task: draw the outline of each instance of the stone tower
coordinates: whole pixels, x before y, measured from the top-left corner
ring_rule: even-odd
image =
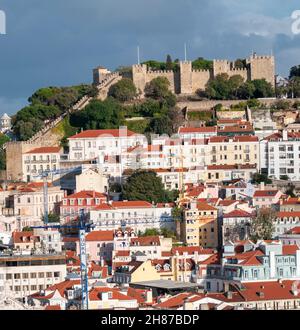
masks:
[[[183,94],[192,94],[193,92],[192,70],[192,62],[190,61],[181,61],[180,64],[180,93]]]
[[[147,82],[147,65],[143,64],[141,65],[133,65],[132,68],[132,75],[133,81],[136,87],[142,94],[142,95],[144,94],[144,90]]]
[[[225,74],[223,73],[229,74],[229,73],[231,69],[231,63],[229,61],[225,60],[214,60],[213,63],[213,76],[215,77],[220,74]]]
[[[258,56],[255,52],[247,61],[248,66],[249,64],[250,76],[250,80],[261,79],[265,79],[274,86],[275,86],[275,60],[274,56]]]
[[[97,67],[98,68],[93,69],[93,82],[95,85],[99,85],[105,78],[105,77],[111,73],[109,70],[101,66]]]

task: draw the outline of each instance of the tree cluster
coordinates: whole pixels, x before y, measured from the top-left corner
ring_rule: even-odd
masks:
[[[122,193],[123,199],[128,200],[138,200],[151,202],[157,203],[161,203],[174,202],[178,197],[178,191],[169,191],[165,189],[160,177],[159,178],[155,172],[151,171],[139,170],[141,171],[135,171],[127,180],[123,187]]]
[[[70,119],[70,124],[75,127],[82,128],[85,130],[92,129],[108,129],[117,128],[124,124],[124,110],[120,103],[113,98],[110,97],[103,101],[97,100],[93,100],[82,110],[78,112],[71,114]]]
[[[236,75],[229,77],[229,75],[225,73],[216,76],[215,80],[212,80],[207,83],[204,95],[210,99],[224,100],[229,99],[244,99],[263,98],[270,97],[274,96],[275,91],[272,85],[264,79],[260,79],[249,81],[244,82],[243,78],[239,75]],[[203,96],[203,92],[199,91],[199,95]]]
[[[19,111],[13,118],[13,129],[14,133],[18,139],[24,141],[29,139],[44,126],[46,122],[56,118],[66,111],[85,95],[95,96],[97,92],[94,86],[88,85],[78,85],[80,86],[66,87],[54,87],[42,88],[36,91],[28,100],[30,104]]]

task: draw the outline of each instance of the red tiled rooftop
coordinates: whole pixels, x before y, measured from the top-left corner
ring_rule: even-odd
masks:
[[[283,218],[285,217],[290,218],[290,217],[294,218],[296,217],[300,217],[300,211],[281,211],[277,213],[277,217],[279,218]]]
[[[104,230],[102,231],[93,231],[87,234],[86,237],[86,241],[113,241],[114,239],[114,231],[112,230]]]
[[[180,127],[179,130],[179,134],[196,133],[215,133],[217,129],[216,126],[213,126],[209,127]]]
[[[276,194],[280,191],[276,190],[256,190],[253,197],[255,198],[258,197],[272,197],[276,196]]]
[[[91,138],[95,138],[104,137],[102,138],[109,137],[120,137],[124,136],[125,130],[113,129],[105,129],[101,130],[87,130],[75,135],[70,137],[69,139]],[[136,133],[129,130],[127,130],[127,135],[128,137],[132,136],[137,134]]]
[[[250,217],[253,216],[249,213],[243,210],[237,209],[229,213],[223,215],[223,218],[237,218],[246,217]]]
[[[55,153],[59,153],[61,149],[61,147],[39,147],[41,148],[37,148],[33,149],[26,153],[27,154],[39,154],[43,153],[48,154]]]

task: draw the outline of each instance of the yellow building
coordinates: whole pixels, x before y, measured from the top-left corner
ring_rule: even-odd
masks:
[[[182,238],[188,246],[200,246],[212,248],[218,248],[218,210],[212,206],[206,203],[194,201],[189,204],[188,208],[184,212],[184,220],[182,224]]]
[[[254,136],[236,136],[232,137],[226,136],[217,136],[209,138],[210,154],[211,154],[210,163],[212,165],[216,164],[221,165],[234,165],[238,164],[242,165],[249,164],[256,164],[256,167],[259,168],[259,142],[258,137]]]

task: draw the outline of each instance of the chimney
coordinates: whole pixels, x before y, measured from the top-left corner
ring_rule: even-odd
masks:
[[[101,267],[104,267],[105,263],[104,265],[104,261],[103,257],[101,257],[100,262]]]
[[[232,291],[227,291],[226,294],[227,299],[231,299],[230,300],[233,298]]]
[[[146,303],[148,304],[152,304],[153,302],[153,298],[152,289],[148,290],[147,289],[146,296]]]
[[[190,209],[192,210],[196,210],[197,208],[197,202],[198,201],[194,200],[190,202]]]
[[[288,139],[288,134],[287,130],[283,130],[282,133],[282,137],[283,141],[287,141]]]

